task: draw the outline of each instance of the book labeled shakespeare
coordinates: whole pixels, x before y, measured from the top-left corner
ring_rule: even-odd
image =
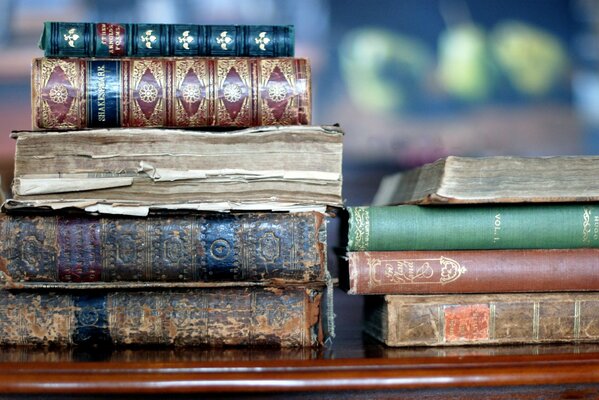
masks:
[[[599,292],[582,292],[566,293],[553,293],[430,295],[402,295],[366,296],[365,331],[389,346],[423,346],[556,343],[563,342],[599,342],[599,321],[596,316],[599,305]]]
[[[19,288],[28,283],[51,282],[89,283],[94,282],[169,282],[174,284],[196,282],[212,283],[221,282],[258,282],[265,284],[325,282],[326,260],[326,236],[325,215],[314,212],[304,213],[212,213],[151,216],[146,218],[67,215],[0,215],[0,231],[5,239],[0,244],[0,282],[11,288]]]
[[[29,207],[58,208],[73,207],[92,212],[120,214],[147,215],[150,209],[172,210],[177,209],[213,211],[248,210],[288,211],[325,210],[327,206],[339,208],[342,204],[341,188],[342,178],[341,171],[343,130],[334,126],[272,126],[229,131],[203,131],[138,128],[70,131],[16,132],[15,178],[13,182],[13,198],[6,203],[7,209]]]
[[[122,290],[0,291],[0,345],[34,345],[45,346],[100,345],[123,346],[136,345],[173,346],[236,346],[310,347],[322,344],[323,338],[320,311],[321,290],[317,286],[277,288],[246,287],[164,290]]]
[[[169,24],[95,23],[72,22],[45,22],[39,45],[46,57],[119,57],[198,56],[233,57],[287,57],[294,56],[294,26],[262,25],[215,25]]]
[[[117,59],[99,58],[39,58],[32,62],[32,121],[34,130],[52,129],[59,130],[117,127],[244,127],[270,125],[308,125],[311,120],[311,72],[308,60],[299,58],[142,57]]]
[[[449,293],[459,295],[466,293],[554,292],[593,291],[599,289],[599,249],[539,249],[517,250],[464,250],[442,251],[429,250],[413,251],[365,251],[348,253],[348,294],[424,294]]]
[[[408,171],[384,177],[372,205],[417,204],[470,204],[493,203],[521,203],[528,202],[541,203],[599,201],[599,183],[595,178],[599,172],[599,157],[595,156],[514,157],[510,156],[484,157],[460,157],[450,156]]]

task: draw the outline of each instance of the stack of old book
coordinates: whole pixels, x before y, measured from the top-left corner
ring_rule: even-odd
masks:
[[[338,127],[311,126],[311,81],[309,60],[294,58],[294,28],[287,26],[212,26],[141,24],[46,23],[41,43],[47,57],[34,60],[32,68],[33,131],[13,132],[16,144],[13,195],[3,204],[7,213],[1,217],[0,276],[7,288],[0,292],[0,344],[235,345],[314,346],[324,341],[322,299],[328,275],[326,261],[326,219],[332,209],[342,206],[341,183],[342,132]]]
[[[372,207],[350,207],[349,236],[349,292],[355,294],[366,294],[366,332],[392,346],[537,343],[599,341],[599,203],[599,180],[599,157],[564,156],[523,158],[513,157],[464,158],[449,157],[402,174],[386,177],[381,184]]]

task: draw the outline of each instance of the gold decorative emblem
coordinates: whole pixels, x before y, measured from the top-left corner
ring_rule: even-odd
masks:
[[[183,87],[182,92],[182,96],[184,100],[188,103],[193,103],[199,101],[201,97],[201,93],[200,86],[196,84],[188,84]]]
[[[67,41],[68,45],[71,47],[75,47],[75,43],[80,37],[76,32],[76,28],[72,28],[68,30],[67,34],[63,35],[65,41]]]
[[[255,43],[259,45],[260,50],[265,51],[266,51],[266,45],[272,40],[266,36],[267,34],[267,32],[261,32],[257,38],[255,38]]]
[[[66,102],[68,98],[68,91],[66,87],[64,85],[60,84],[54,84],[50,90],[49,95],[51,100],[56,103],[62,104]]]
[[[157,98],[158,94],[158,90],[154,86],[147,83],[143,83],[139,90],[139,96],[142,101],[146,103],[150,103],[154,102]]]
[[[223,90],[223,94],[226,101],[233,103],[237,102],[241,99],[242,95],[242,91],[240,86],[236,84],[229,84],[224,86]]]
[[[226,240],[222,239],[217,239],[211,244],[210,249],[210,253],[212,257],[218,260],[222,260],[226,258],[230,254],[231,250],[231,246]]]
[[[467,269],[456,261],[450,258],[444,257],[425,259],[382,259],[368,256],[367,262],[369,267],[369,287],[379,287],[388,284],[402,284],[406,285],[421,284],[444,285],[457,280],[468,271]]]
[[[227,31],[224,31],[220,33],[220,34],[216,39],[217,45],[218,43],[223,50],[228,50],[227,45],[231,43],[234,40],[229,36]]]
[[[189,44],[193,42],[194,38],[189,33],[189,31],[184,31],[182,34],[182,36],[178,37],[178,42],[181,43],[183,48],[187,50],[189,50]]]
[[[591,229],[592,231],[590,219],[591,221],[591,209],[586,207],[585,207],[583,211],[583,243],[590,243],[591,231]]]
[[[157,36],[153,35],[153,30],[148,30],[145,32],[145,36],[141,35],[141,41],[145,44],[146,48],[150,49],[152,48],[152,44],[156,42],[157,38]]]
[[[279,102],[284,100],[287,96],[287,88],[284,82],[274,82],[269,85],[268,90],[268,95],[271,100],[275,102]]]
[[[370,229],[369,212],[367,208],[363,207],[353,207],[353,227],[354,232],[353,239],[350,235],[350,241],[349,246],[356,251],[364,251],[368,249],[370,238],[369,239]]]

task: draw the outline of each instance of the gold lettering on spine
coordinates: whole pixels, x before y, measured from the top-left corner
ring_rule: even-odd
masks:
[[[493,340],[495,337],[495,330],[496,310],[496,304],[494,303],[490,303],[489,306],[489,313],[490,311],[489,318],[489,340]]]
[[[581,301],[579,300],[575,300],[574,305],[574,336],[575,340],[580,338],[581,324]]]
[[[105,103],[106,99],[106,87],[105,64],[102,65],[98,65],[96,73],[97,77],[97,91],[98,95],[97,99],[98,113],[97,118],[99,122],[106,122],[106,107]]]
[[[583,243],[587,244],[590,243],[590,235],[592,230],[591,225],[591,209],[587,207],[585,207],[583,211],[583,220],[582,239]]]
[[[368,208],[362,207],[354,207],[352,210],[353,217],[351,220],[353,223],[351,227],[355,235],[349,237],[349,247],[356,251],[363,251],[368,250],[370,237],[370,225]]]
[[[494,218],[493,229],[493,243],[496,243],[500,241],[501,225],[502,222],[501,217],[501,213],[497,213]]]

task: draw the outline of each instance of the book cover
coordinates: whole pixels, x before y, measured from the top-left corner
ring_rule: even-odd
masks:
[[[326,234],[325,215],[314,212],[301,213],[212,213],[150,216],[146,218],[67,215],[0,215],[0,230],[4,239],[0,243],[0,281],[11,287],[27,282],[169,282],[173,283],[196,282],[305,282],[324,282],[326,267]]]
[[[258,287],[240,288],[227,288],[184,290],[142,290],[96,291],[92,290],[44,291],[0,291],[0,345],[62,346],[79,345],[137,346],[142,345],[169,346],[254,346],[299,347],[319,346],[323,340],[320,311],[321,289],[296,287],[278,288],[262,288]]]
[[[596,316],[599,305],[599,292],[575,292],[573,293],[474,294],[450,295],[404,295],[366,296],[365,331],[390,346],[484,345],[489,344],[530,344],[560,342],[599,342],[599,321]]]
[[[196,56],[237,57],[247,56],[252,57],[290,57],[294,55],[294,26],[260,25],[215,25],[103,23],[61,22],[45,22],[39,45],[46,57],[119,57]]]
[[[545,249],[590,248],[599,247],[599,207],[593,203],[578,203],[574,204],[513,205],[429,206],[406,205],[392,206],[349,207],[349,251],[439,250],[516,249]]]
[[[242,210],[267,210],[280,211],[314,209],[324,210],[325,206],[341,207],[343,130],[334,126],[268,126],[241,130],[211,131],[147,128],[98,129],[74,131],[16,132],[15,177],[13,184],[13,199],[7,203],[7,208],[22,206],[58,208],[75,207],[95,212],[130,213],[145,215],[149,209],[178,209],[215,211]]]
[[[450,293],[454,294],[473,293],[545,292],[568,291],[588,291],[599,290],[599,249],[531,249],[523,250],[391,251],[382,251],[348,252],[349,291],[350,294],[423,294]]]
[[[599,182],[594,178],[599,172],[599,157],[595,156],[516,157],[510,156],[482,157],[460,157],[450,156],[429,164],[383,178],[373,201],[373,205],[416,204],[465,204],[534,202],[538,203],[563,202],[599,201]]]
[[[243,127],[269,125],[305,125],[311,122],[311,74],[309,60],[297,58],[269,58],[144,57],[112,59],[92,58],[39,58],[32,62],[32,120],[34,129],[74,129],[98,127]]]

